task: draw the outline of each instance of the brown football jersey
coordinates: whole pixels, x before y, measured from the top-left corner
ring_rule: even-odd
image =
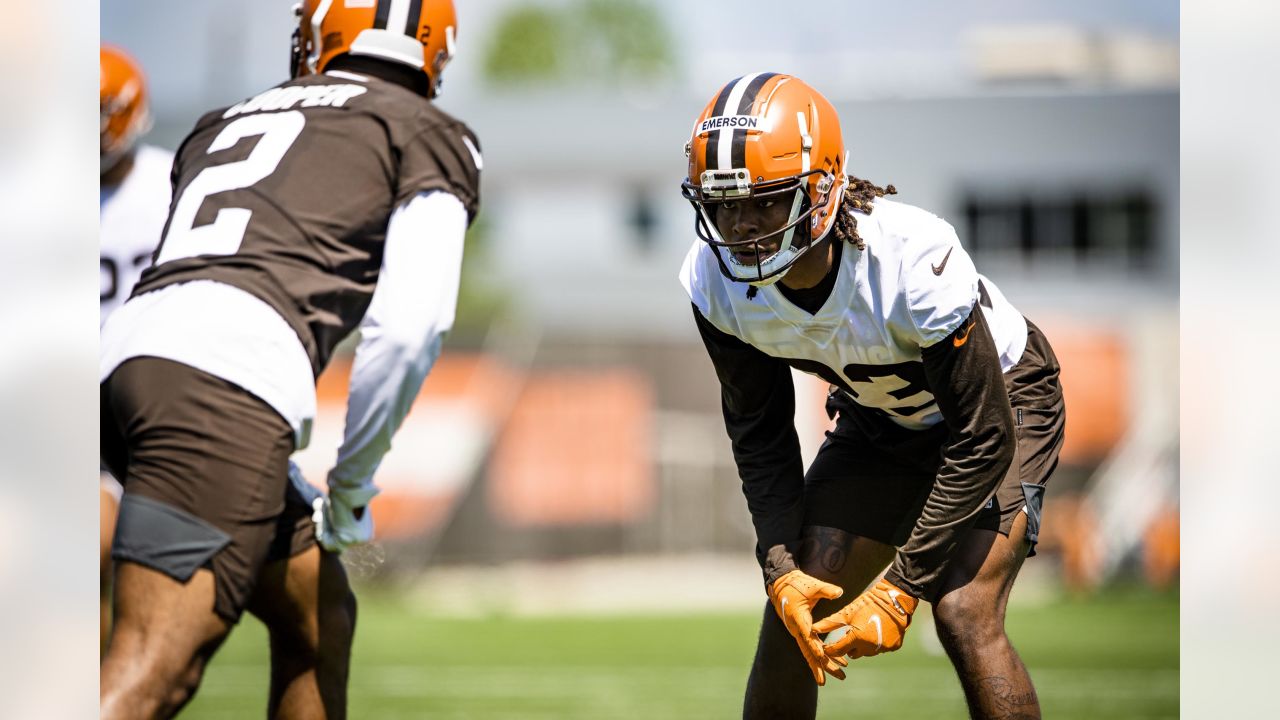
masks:
[[[192,280],[213,280],[241,288],[271,305],[295,329],[319,375],[334,348],[363,318],[378,279],[388,218],[397,207],[419,193],[440,190],[458,197],[473,220],[479,204],[479,145],[470,129],[420,96],[396,84],[371,77],[363,83],[349,76],[312,75],[284,83],[232,107],[207,113],[180,146],[172,169],[174,200],[154,265],[143,273],[133,295]]]

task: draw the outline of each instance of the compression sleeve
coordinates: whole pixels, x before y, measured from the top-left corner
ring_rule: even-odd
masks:
[[[468,213],[461,202],[448,192],[417,194],[393,213],[388,223],[383,261],[374,295],[361,325],[361,338],[357,347],[351,375],[344,438],[328,480],[331,495],[339,495],[352,507],[363,507],[378,492],[372,481],[374,474],[440,352],[441,342],[454,321]]]
[[[695,320],[721,385],[722,409],[725,425],[757,536],[757,558],[763,569],[766,586],[785,573],[797,568],[794,557],[800,536],[803,517],[803,466],[798,438],[794,423],[795,400],[790,368],[782,361],[716,328],[693,306]]]
[[[924,371],[950,433],[943,449],[943,462],[920,516],[906,543],[900,549],[885,579],[916,596],[933,602],[948,562],[959,539],[993,495],[1015,458],[1015,429],[998,353],[981,309],[975,304],[967,317],[952,333],[922,350]]]

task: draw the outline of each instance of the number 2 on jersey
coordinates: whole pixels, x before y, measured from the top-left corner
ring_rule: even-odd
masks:
[[[242,160],[205,168],[185,188],[175,206],[156,264],[201,255],[227,255],[236,253],[243,239],[253,211],[245,208],[226,207],[219,209],[213,222],[194,228],[196,215],[207,197],[217,193],[250,187],[273,173],[304,127],[305,119],[299,110],[242,117],[229,124],[216,136],[206,152],[211,153],[230,148],[242,139],[261,135],[260,139],[248,156]]]

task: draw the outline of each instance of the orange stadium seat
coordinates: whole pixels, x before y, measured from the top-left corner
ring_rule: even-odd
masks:
[[[653,462],[654,395],[648,378],[638,371],[621,369],[559,371],[531,376],[495,449],[489,480],[488,503],[495,518],[515,527],[535,527],[624,523],[640,520],[654,507],[656,492]]]

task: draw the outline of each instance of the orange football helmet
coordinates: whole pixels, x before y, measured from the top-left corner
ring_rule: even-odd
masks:
[[[695,230],[699,238],[713,247],[723,273],[731,280],[762,286],[778,281],[803,254],[832,229],[848,182],[846,174],[847,156],[837,113],[829,101],[813,88],[795,77],[772,73],[754,73],[732,80],[718,91],[699,116],[685,149],[688,160],[688,176],[682,184],[682,194],[695,208]],[[789,217],[783,228],[738,241],[726,241],[715,226],[716,205],[761,197],[792,201]],[[749,265],[739,261],[732,251],[739,248],[751,249],[760,262]],[[760,241],[782,236],[776,252],[764,254]]]
[[[121,49],[107,45],[100,45],[100,153],[101,171],[106,172],[133,149],[139,137],[150,129],[152,123],[145,80],[139,65]]]
[[[344,53],[373,57],[409,65],[424,72],[429,78],[432,98],[439,94],[442,72],[455,53],[457,23],[453,0],[306,0],[293,8],[300,21],[295,33],[291,61],[293,77],[322,72],[332,59]]]

